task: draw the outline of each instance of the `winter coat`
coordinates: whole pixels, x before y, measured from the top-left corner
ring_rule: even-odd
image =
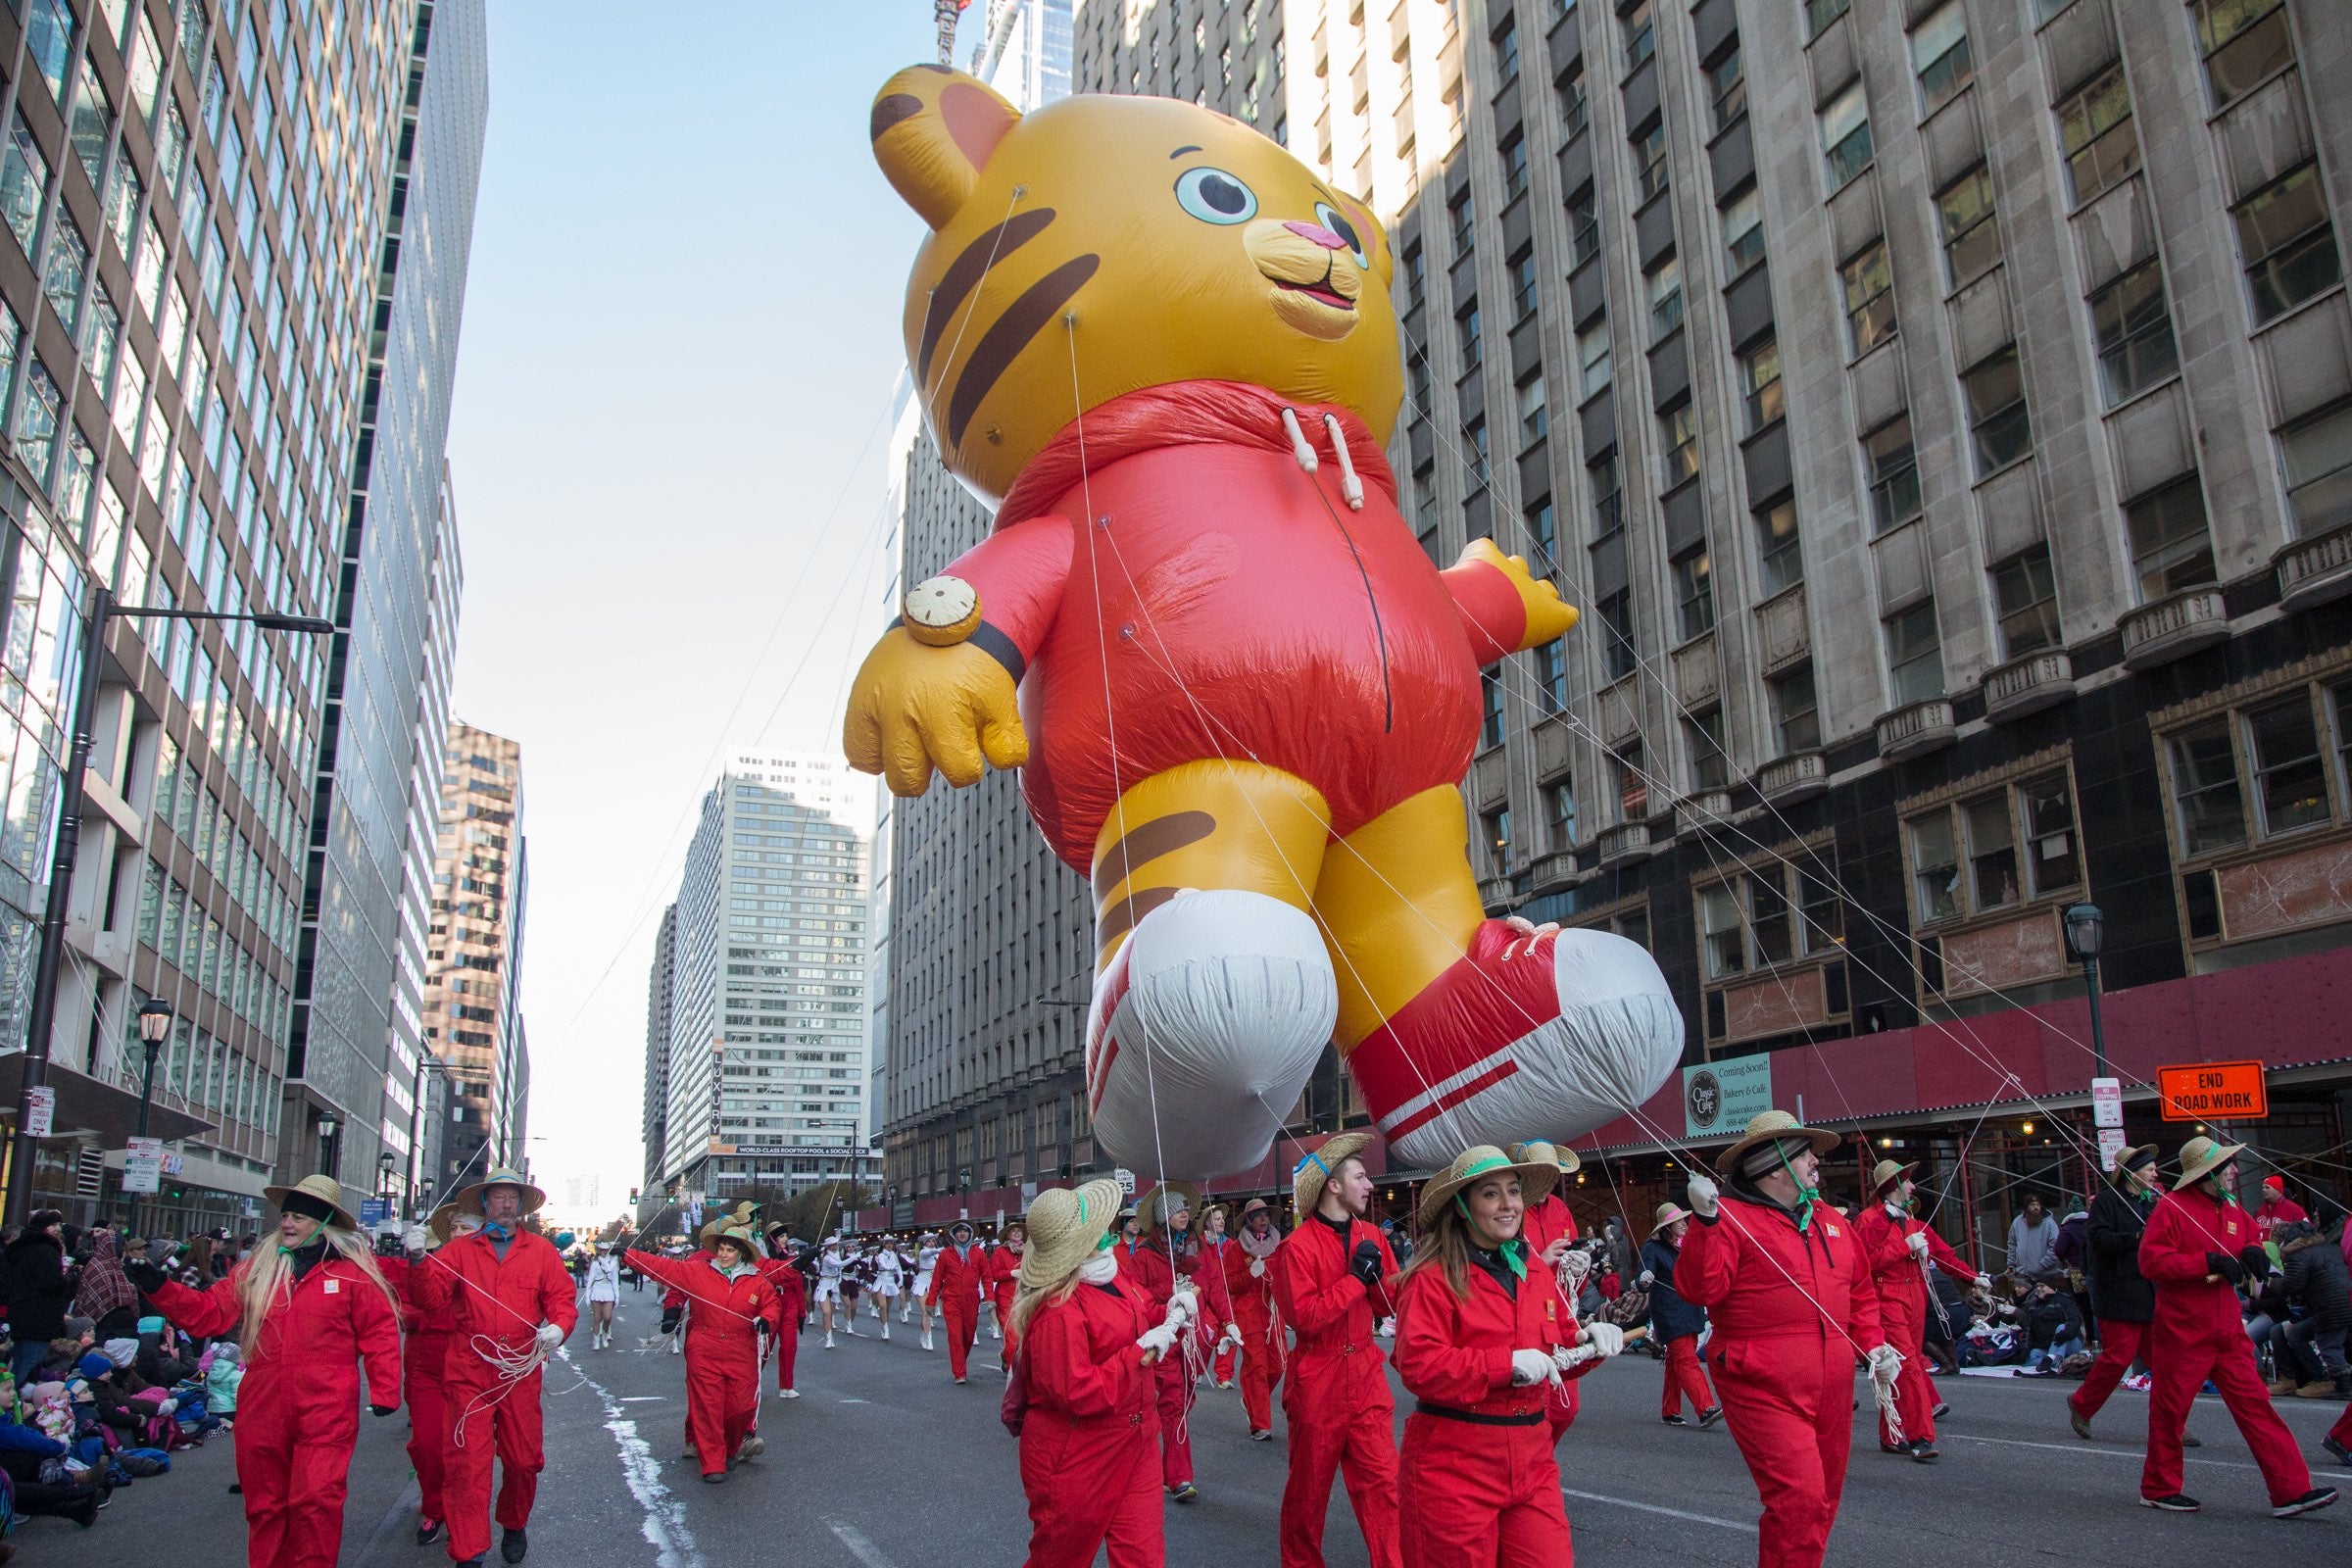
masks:
[[[1653,1338],[1662,1344],[1700,1334],[1708,1321],[1705,1309],[1686,1300],[1675,1287],[1674,1272],[1680,1250],[1655,1238],[1645,1243],[1641,1253],[1641,1266],[1651,1275],[1649,1315]]]
[[[2142,1206],[2116,1185],[2104,1186],[2093,1200],[2086,1230],[2091,1264],[2086,1271],[2093,1314],[2104,1321],[2146,1323],[2154,1316],[2155,1289],[2139,1270],[2138,1250],[2152,1204]]]
[[[2348,1267],[2339,1249],[2320,1234],[2307,1222],[2291,1222],[2277,1233],[2285,1287],[2290,1298],[2300,1303],[2322,1332],[2337,1332],[2352,1328],[2352,1267]]]
[[[233,1416],[236,1412],[239,1386],[244,1376],[244,1367],[232,1357],[216,1354],[205,1378],[207,1406],[212,1414]]]
[[[64,1248],[55,1236],[43,1231],[21,1236],[0,1252],[0,1290],[4,1290],[11,1336],[19,1345],[62,1337],[67,1309],[75,1293],[75,1285],[66,1271]]]

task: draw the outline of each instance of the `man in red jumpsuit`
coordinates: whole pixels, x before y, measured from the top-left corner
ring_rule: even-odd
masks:
[[[2151,1211],[2139,1248],[2139,1269],[2157,1289],[2149,1356],[2152,1379],[2147,1450],[2141,1485],[2142,1503],[2164,1511],[2195,1512],[2201,1505],[2182,1492],[2181,1433],[2192,1401],[2206,1380],[2214,1384],[2263,1473],[2275,1516],[2282,1518],[2326,1507],[2337,1499],[2334,1489],[2313,1488],[2308,1467],[2258,1374],[2235,1288],[2252,1268],[2269,1269],[2255,1219],[2240,1209],[2234,1195],[2235,1160],[2242,1148],[2196,1136],[2181,1147],[2180,1177]]]
[[[980,1303],[987,1287],[985,1255],[974,1242],[973,1226],[960,1218],[949,1228],[949,1246],[942,1249],[934,1266],[931,1291],[924,1300],[940,1309],[948,1342],[951,1370],[956,1384],[965,1385],[969,1352],[976,1337]]]
[[[1931,1298],[1924,1266],[1933,1266],[1961,1283],[1989,1290],[1990,1279],[1970,1267],[1935,1231],[1909,1213],[1915,1199],[1914,1166],[1889,1160],[1880,1160],[1872,1176],[1875,1200],[1855,1221],[1870,1264],[1886,1339],[1904,1356],[1895,1391],[1902,1442],[1898,1445],[1883,1414],[1879,1425],[1882,1449],[1925,1463],[1937,1458],[1933,1416],[1937,1396],[1926,1370],[1924,1336],[1928,1313],[1942,1308]]]
[[[451,1560],[478,1565],[488,1552],[493,1456],[503,1472],[495,1505],[504,1561],[518,1564],[528,1551],[527,1527],[544,1459],[540,1369],[510,1382],[480,1351],[487,1341],[509,1356],[553,1355],[578,1321],[572,1280],[552,1241],[520,1227],[522,1218],[544,1204],[545,1196],[512,1168],[499,1168],[456,1198],[457,1208],[484,1220],[480,1231],[451,1240],[415,1270],[415,1298],[425,1308],[449,1311],[456,1337],[445,1374],[454,1429],[443,1480]],[[423,1255],[429,1234],[413,1224],[405,1237],[412,1259]]]
[[[782,1313],[780,1298],[756,1260],[757,1248],[749,1232],[729,1223],[712,1239],[709,1260],[671,1259],[641,1250],[629,1253],[630,1265],[686,1296],[690,1313],[685,1349],[689,1420],[705,1483],[722,1483],[752,1433],[759,1398],[760,1333],[777,1333]]]
[[[412,1427],[406,1448],[418,1482],[420,1501],[415,1540],[421,1546],[438,1539],[446,1517],[444,1482],[453,1414],[446,1397],[446,1367],[455,1334],[453,1316],[446,1307],[428,1308],[420,1304],[415,1286],[419,1273],[432,1265],[422,1259],[380,1257],[378,1265],[402,1295],[404,1310],[403,1375]],[[436,1245],[480,1228],[479,1217],[459,1214],[453,1202],[433,1212],[426,1226]]]
[[[796,1368],[798,1341],[807,1306],[807,1285],[797,1263],[795,1245],[789,1237],[787,1227],[780,1222],[769,1225],[766,1235],[770,1255],[760,1263],[761,1271],[777,1294],[782,1314],[775,1338],[778,1394],[781,1398],[798,1398]]]
[[[1208,1369],[1213,1388],[1232,1388],[1234,1381],[1234,1356],[1240,1336],[1234,1325],[1234,1308],[1226,1259],[1236,1250],[1227,1231],[1228,1209],[1219,1202],[1203,1210],[1194,1277],[1200,1299],[1201,1337],[1211,1348]]]
[[[1767,1110],[1716,1160],[1728,1191],[1702,1173],[1692,1174],[1687,1192],[1696,1223],[1685,1238],[1674,1279],[1683,1298],[1708,1309],[1715,1332],[1707,1352],[1718,1396],[1762,1499],[1758,1568],[1820,1568],[1845,1482],[1852,1428],[1856,1354],[1867,1357],[1875,1391],[1891,1391],[1901,1371],[1901,1353],[1885,1343],[1869,1263],[1856,1232],[1818,1194],[1819,1155],[1839,1143],[1838,1134],[1803,1127],[1784,1111]]]
[[[1191,1219],[1189,1198],[1179,1184],[1164,1183],[1138,1201],[1139,1239],[1125,1265],[1126,1277],[1141,1288],[1155,1317],[1166,1313],[1179,1293],[1191,1296],[1198,1254],[1188,1249]],[[1177,1503],[1192,1503],[1199,1495],[1194,1477],[1188,1417],[1193,1396],[1193,1364],[1186,1350],[1198,1338],[1189,1333],[1152,1366],[1159,1422],[1163,1488]]]
[[[1581,1233],[1573,1214],[1558,1193],[1559,1182],[1582,1167],[1577,1153],[1541,1139],[1509,1147],[1506,1152],[1515,1163],[1537,1165],[1551,1173],[1547,1181],[1542,1174],[1523,1179],[1524,1211],[1522,1232],[1528,1250],[1552,1270],[1573,1309],[1574,1294],[1556,1277],[1560,1261]],[[1546,1393],[1546,1420],[1555,1446],[1575,1419],[1579,1408],[1578,1379],[1563,1378],[1551,1384]]]
[[[1026,1238],[1026,1230],[1022,1221],[1016,1218],[1007,1221],[1001,1231],[998,1245],[988,1251],[986,1265],[987,1292],[995,1322],[1003,1343],[1001,1364],[1009,1373],[1017,1348],[1017,1337],[1012,1324],[1011,1312]]]
[[[1285,1368],[1284,1406],[1290,1438],[1289,1472],[1279,1514],[1280,1568],[1323,1568],[1322,1534],[1334,1472],[1342,1475],[1366,1542],[1372,1568],[1401,1568],[1394,1406],[1375,1325],[1395,1310],[1387,1286],[1397,1265],[1377,1229],[1363,1220],[1374,1186],[1359,1157],[1372,1135],[1343,1132],[1306,1155],[1294,1174],[1294,1200],[1300,1221],[1277,1250],[1271,1271],[1278,1309],[1298,1344]]]
[[[1222,1256],[1231,1314],[1231,1331],[1241,1355],[1239,1381],[1251,1440],[1270,1443],[1272,1394],[1284,1377],[1287,1348],[1273,1290],[1272,1263],[1283,1240],[1274,1225],[1274,1210],[1261,1199],[1251,1199],[1244,1207],[1240,1232]]]

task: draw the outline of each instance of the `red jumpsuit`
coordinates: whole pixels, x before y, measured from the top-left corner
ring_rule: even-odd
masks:
[[[966,1380],[968,1354],[976,1335],[980,1302],[986,1288],[986,1254],[975,1245],[959,1250],[953,1246],[943,1248],[934,1265],[932,1286],[925,1304],[940,1307],[947,1339],[952,1374],[957,1383]]]
[[[1800,1233],[1793,1212],[1726,1190],[1715,1221],[1698,1218],[1685,1238],[1674,1277],[1679,1295],[1710,1311],[1714,1332],[1708,1350],[1716,1393],[1762,1499],[1758,1568],[1820,1568],[1839,1502],[1850,1449],[1856,1355],[1884,1342],[1869,1263],[1851,1226],[1825,1203],[1815,1203],[1809,1227]]]
[[[1222,1259],[1232,1321],[1239,1327],[1242,1337],[1240,1382],[1247,1419],[1251,1432],[1270,1432],[1272,1427],[1271,1395],[1283,1379],[1287,1349],[1281,1319],[1276,1309],[1272,1276],[1273,1258],[1252,1258],[1236,1240],[1226,1248]]]
[[[1526,1209],[1522,1229],[1532,1257],[1539,1256],[1553,1241],[1563,1239],[1574,1243],[1581,1233],[1571,1210],[1555,1193]],[[1547,1388],[1547,1420],[1552,1441],[1556,1444],[1577,1416],[1579,1405],[1575,1380],[1564,1380],[1561,1384]]]
[[[759,1323],[765,1321],[772,1332],[780,1331],[783,1307],[775,1289],[756,1265],[730,1278],[709,1261],[675,1260],[632,1250],[628,1260],[648,1277],[681,1293],[689,1304],[685,1346],[688,1426],[705,1475],[723,1474],[753,1426],[758,1406],[760,1376]]]
[[[247,1521],[249,1568],[334,1568],[342,1542],[347,1477],[359,1423],[361,1363],[365,1362],[368,1404],[397,1405],[401,1399],[399,1322],[395,1308],[359,1264],[330,1253],[294,1284],[289,1295],[269,1309],[239,1389],[234,1440],[236,1468]],[[236,1335],[243,1316],[239,1288],[249,1264],[241,1262],[224,1280],[200,1293],[170,1280],[149,1297],[160,1313],[194,1337]]]
[[[1162,1501],[1154,1478],[1157,1426],[1153,1381],[1136,1342],[1158,1319],[1132,1281],[1122,1278],[1102,1286],[1080,1283],[1065,1300],[1042,1302],[1028,1322],[1023,1373],[1028,1401],[1019,1437],[1020,1471],[1033,1527],[1026,1568],[1088,1568],[1106,1544],[1110,1568],[1159,1568],[1163,1561]]]
[[[1232,1381],[1232,1349],[1223,1345],[1226,1327],[1236,1320],[1226,1257],[1239,1250],[1229,1236],[1212,1241],[1204,1238],[1196,1256],[1193,1275],[1199,1295],[1203,1342],[1215,1348],[1209,1367],[1213,1383]]]
[[[1192,1401],[1193,1378],[1185,1339],[1200,1336],[1200,1328],[1195,1325],[1152,1367],[1156,1391],[1163,1483],[1171,1492],[1194,1479],[1187,1414]],[[1163,1242],[1149,1240],[1139,1244],[1125,1266],[1124,1277],[1138,1286],[1150,1303],[1154,1325],[1164,1318],[1179,1277],[1190,1278],[1198,1259],[1190,1253],[1171,1256]]]
[[[1405,1568],[1566,1568],[1574,1558],[1548,1419],[1550,1384],[1512,1387],[1512,1351],[1522,1349],[1549,1350],[1573,1344],[1579,1329],[1550,1270],[1531,1257],[1529,1270],[1510,1293],[1491,1272],[1475,1264],[1465,1270],[1466,1298],[1457,1296],[1441,1266],[1424,1266],[1404,1286],[1398,1302],[1396,1358],[1399,1379],[1418,1403],[1405,1422],[1400,1468],[1401,1555]],[[1587,1362],[1572,1375],[1580,1376],[1598,1362]]]
[[[1368,1287],[1348,1267],[1357,1246],[1369,1241],[1379,1249],[1383,1280],[1393,1277],[1396,1264],[1378,1228],[1356,1219],[1342,1227],[1310,1214],[1283,1241],[1270,1267],[1278,1309],[1298,1341],[1285,1369],[1284,1407],[1289,1429],[1290,1464],[1280,1511],[1280,1568],[1323,1568],[1322,1534],[1335,1471],[1342,1473],[1374,1568],[1401,1568],[1393,1402],[1375,1331],[1377,1319],[1394,1311],[1385,1286]]]
[[[2139,1271],[2157,1288],[2148,1357],[2152,1379],[2147,1454],[2141,1484],[2142,1498],[2160,1498],[2181,1492],[2183,1475],[2181,1434],[2194,1397],[2205,1381],[2212,1380],[2261,1469],[2274,1506],[2295,1499],[2312,1490],[2309,1469],[2257,1372],[2234,1288],[2207,1269],[2209,1251],[2231,1257],[2260,1240],[2256,1222],[2233,1203],[2224,1203],[2193,1187],[2165,1194],[2150,1214],[2139,1248]]]
[[[987,1294],[1003,1340],[1002,1359],[1004,1365],[1010,1365],[1017,1348],[1016,1336],[1012,1327],[1011,1312],[1022,1255],[1002,1245],[988,1250],[984,1267]]]
[[[496,1522],[509,1531],[527,1527],[543,1463],[541,1371],[510,1384],[471,1347],[477,1335],[516,1353],[529,1350],[540,1323],[553,1323],[567,1337],[578,1318],[571,1278],[552,1241],[524,1230],[512,1237],[502,1260],[487,1230],[455,1239],[428,1256],[412,1274],[413,1298],[427,1307],[449,1310],[455,1334],[445,1380],[454,1430],[443,1478],[450,1558],[461,1563],[490,1548],[491,1469],[494,1456],[502,1472],[496,1502]]]
[[[1926,1234],[1931,1262],[1962,1284],[1973,1284],[1978,1274],[1938,1234],[1914,1217],[1891,1215],[1884,1203],[1872,1203],[1857,1222],[1871,1268],[1886,1339],[1905,1357],[1894,1392],[1904,1442],[1925,1440],[1932,1444],[1936,1434],[1932,1415],[1937,1399],[1928,1372],[1923,1341],[1928,1312],[1935,1309],[1928,1298],[1928,1282],[1907,1244],[1908,1235]],[[1892,1441],[1883,1414],[1880,1421],[1880,1440],[1884,1446]]]
[[[426,1308],[418,1303],[412,1284],[422,1259],[378,1258],[378,1267],[404,1298],[403,1378],[411,1427],[406,1448],[418,1482],[421,1519],[437,1521],[445,1518],[443,1488],[451,1416],[446,1398],[445,1377],[454,1325],[447,1308]]]
[[[759,1266],[777,1296],[781,1313],[775,1336],[775,1350],[779,1392],[794,1389],[798,1340],[807,1305],[807,1283],[791,1260],[770,1258],[761,1261]]]

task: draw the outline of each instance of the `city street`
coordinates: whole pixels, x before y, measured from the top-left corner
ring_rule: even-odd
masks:
[[[1012,1442],[999,1426],[994,1375],[955,1388],[942,1354],[924,1355],[913,1329],[895,1327],[888,1346],[866,1337],[802,1352],[799,1401],[762,1400],[767,1454],[709,1488],[680,1454],[682,1361],[669,1355],[573,1349],[546,1403],[549,1455],[528,1560],[549,1568],[696,1568],[727,1564],[834,1568],[988,1568],[1020,1560],[1027,1529]],[[2352,1555],[2352,1503],[2300,1521],[2271,1521],[2257,1475],[2215,1399],[2202,1400],[2191,1425],[2208,1444],[2188,1459],[2188,1490],[2207,1504],[2200,1517],[2163,1516],[2135,1505],[2141,1396],[2119,1392],[2089,1445],[2068,1433],[2059,1383],[1962,1378],[1941,1383],[1953,1408],[1940,1435],[1944,1460],[1927,1468],[1881,1455],[1858,1415],[1856,1454],[1829,1562],[1859,1568],[1972,1568],[1987,1560],[2054,1554],[2083,1568],[2140,1568],[2165,1560],[2342,1562]],[[1657,1363],[1633,1356],[1585,1380],[1583,1416],[1562,1446],[1569,1513],[1584,1562],[1740,1565],[1754,1561],[1754,1497],[1727,1432],[1665,1428],[1656,1418]],[[172,1474],[121,1493],[95,1531],[42,1518],[19,1526],[22,1561],[61,1568],[116,1568],[128,1531],[170,1542],[173,1557],[224,1567],[243,1560],[244,1538],[225,1439],[176,1457]],[[1168,1509],[1168,1562],[1229,1568],[1272,1562],[1285,1447],[1248,1443],[1236,1393],[1206,1390],[1194,1414],[1200,1503]],[[437,1563],[445,1547],[413,1544],[416,1495],[396,1417],[365,1423],[346,1520],[344,1568]],[[2288,1398],[2279,1406],[2328,1485],[2352,1480],[2317,1447],[2336,1405]],[[1342,1494],[1336,1492],[1326,1547],[1333,1568],[1366,1561]],[[623,1292],[620,1345],[654,1331],[658,1298]],[[994,1363],[984,1329],[974,1370]]]

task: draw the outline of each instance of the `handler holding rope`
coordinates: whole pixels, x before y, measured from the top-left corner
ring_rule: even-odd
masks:
[[[540,1365],[561,1347],[579,1317],[570,1276],[553,1243],[520,1227],[520,1219],[544,1205],[545,1195],[513,1169],[501,1167],[455,1197],[458,1211],[479,1215],[485,1223],[477,1233],[453,1239],[414,1269],[411,1298],[426,1309],[447,1308],[456,1334],[444,1374],[453,1428],[444,1480],[450,1558],[461,1565],[480,1565],[488,1551],[493,1455],[503,1470],[496,1505],[504,1562],[520,1563],[528,1550],[526,1531],[544,1462]],[[423,1226],[411,1225],[403,1238],[412,1258],[422,1257],[431,1238]]]
[[[748,1230],[729,1222],[711,1239],[709,1257],[673,1260],[649,1251],[631,1250],[626,1256],[631,1267],[684,1295],[691,1306],[685,1348],[688,1425],[706,1483],[721,1484],[750,1437],[758,1409],[761,1355],[760,1333],[779,1334],[784,1314],[779,1296],[758,1263],[758,1246]]]
[[[1911,1214],[1916,1189],[1910,1177],[1916,1164],[1880,1160],[1871,1177],[1876,1202],[1856,1220],[1880,1299],[1882,1324],[1887,1339],[1905,1357],[1896,1387],[1899,1437],[1884,1419],[1881,1423],[1882,1450],[1907,1456],[1920,1463],[1936,1459],[1933,1414],[1937,1397],[1925,1370],[1924,1338],[1928,1312],[1944,1310],[1930,1295],[1929,1267],[1938,1269],[1962,1284],[1989,1290],[1990,1279],[1975,1270],[1937,1234]]]
[[[1680,1295],[1709,1310],[1716,1330],[1707,1356],[1728,1423],[1762,1498],[1758,1568],[1820,1568],[1842,1492],[1851,1442],[1853,1371],[1856,1354],[1866,1355],[1882,1412],[1889,1410],[1903,1356],[1883,1340],[1878,1300],[1860,1240],[1818,1193],[1819,1156],[1841,1141],[1836,1133],[1804,1127],[1784,1111],[1767,1110],[1716,1160],[1729,1192],[1699,1172],[1690,1176],[1687,1195],[1697,1223],[1686,1239],[1674,1277]]]

